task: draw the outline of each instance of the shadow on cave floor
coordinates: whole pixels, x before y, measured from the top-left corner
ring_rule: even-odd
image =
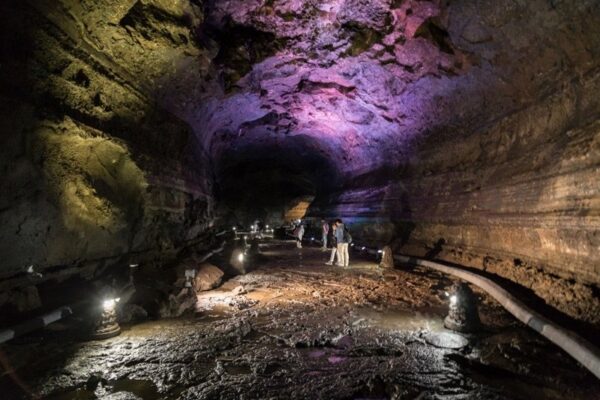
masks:
[[[198,296],[197,313],[183,318],[151,321],[125,328],[119,337],[97,342],[79,342],[58,336],[40,334],[45,340],[7,344],[1,350],[11,360],[29,360],[14,371],[41,397],[51,399],[240,399],[307,399],[433,399],[446,398],[479,399],[593,399],[600,391],[600,383],[568,356],[543,338],[516,321],[492,299],[481,293],[480,315],[485,329],[473,335],[456,334],[442,327],[447,306],[444,292],[454,281],[434,272],[417,269],[379,270],[374,260],[351,254],[351,268],[347,270],[323,265],[330,254],[315,247],[295,248],[293,242],[276,241],[261,244],[262,260],[251,272],[231,279],[215,290],[203,292]],[[5,372],[0,379],[0,390],[6,393],[9,382]]]

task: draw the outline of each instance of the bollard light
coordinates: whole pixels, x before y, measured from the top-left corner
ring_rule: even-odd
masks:
[[[92,337],[94,339],[107,339],[119,335],[121,331],[120,327],[117,321],[116,306],[120,299],[121,298],[107,298],[102,301],[102,310],[96,323]]]
[[[450,305],[453,306],[457,304],[457,299],[458,299],[456,295],[452,295],[451,297],[450,295]]]
[[[446,296],[449,297],[449,309],[447,317],[444,320],[444,326],[449,329],[461,332],[472,332],[478,329],[481,325],[478,312],[477,299],[468,285],[462,282],[454,285],[450,293],[446,292]]]
[[[381,248],[379,251],[381,255],[381,259],[379,263],[380,267],[384,268],[393,269],[394,267],[394,261],[393,254],[392,250],[390,246],[384,246],[382,250]]]
[[[115,311],[116,304],[120,301],[120,298],[116,298],[114,299],[107,299],[103,301],[103,310],[108,312]]]

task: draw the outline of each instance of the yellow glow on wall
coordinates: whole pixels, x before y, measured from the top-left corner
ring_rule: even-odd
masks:
[[[42,159],[44,176],[48,191],[60,210],[65,228],[74,233],[85,235],[101,230],[111,233],[128,228],[130,219],[139,212],[144,201],[147,184],[143,172],[135,163],[124,145],[116,141],[100,136],[91,136],[78,125],[67,119],[61,125],[61,131],[50,125],[44,126],[38,131],[35,151]]]
[[[290,207],[284,213],[284,221],[291,221],[304,218],[311,204],[314,199],[314,196],[306,196],[297,199],[293,201]]]

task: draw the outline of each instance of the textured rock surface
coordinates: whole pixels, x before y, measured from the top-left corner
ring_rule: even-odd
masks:
[[[450,278],[428,270],[386,270],[383,281],[374,262],[353,258],[351,270],[322,266],[324,255],[318,248],[304,247],[301,260],[292,243],[265,247],[266,260],[261,268],[228,282],[218,290],[203,293],[198,297],[203,315],[185,320],[153,321],[127,329],[118,337],[105,341],[79,342],[72,340],[68,332],[62,332],[59,340],[50,333],[21,344],[11,344],[4,350],[15,371],[30,386],[30,391],[46,398],[105,398],[127,393],[146,399],[412,399],[432,399],[446,398],[499,400],[521,398],[536,400],[594,399],[600,384],[592,375],[542,337],[514,320],[497,302],[481,292],[481,314],[487,330],[466,337],[443,330],[443,318],[447,308],[444,292],[453,284]],[[22,392],[6,375],[0,378],[0,390],[10,398],[20,399]],[[244,290],[237,295],[235,289],[243,286]],[[46,368],[59,362],[60,368]]]
[[[70,273],[83,272],[83,265],[103,266],[126,261],[129,254],[166,254],[204,233],[212,222],[211,182],[206,159],[200,156],[189,126],[157,103],[155,93],[178,63],[201,56],[194,42],[193,28],[201,22],[202,12],[188,2],[155,1],[116,1],[82,2],[62,1],[1,2],[0,15],[2,26],[0,118],[0,169],[2,176],[0,195],[0,254],[3,260],[0,276],[10,277],[33,265],[43,274],[42,280],[61,268],[75,267]]]
[[[309,215],[346,218],[357,240],[392,245],[395,252],[433,257],[477,267],[520,283],[571,316],[597,323],[600,312],[600,199],[599,174],[600,5],[596,0],[566,1],[269,0],[169,1],[162,0],[12,1],[2,3],[2,88],[0,94],[2,141],[0,166],[3,176],[0,198],[0,253],[6,261],[1,274],[16,274],[31,264],[46,267],[122,261],[129,252],[171,251],[204,232],[213,219],[213,189],[229,208],[244,208],[240,215],[265,217],[301,196],[316,196]]]
[[[569,315],[599,323],[600,245],[599,126],[600,104],[597,98],[600,82],[600,6],[595,0],[573,3],[541,1],[517,2],[360,1],[356,0],[306,1],[290,0],[250,1],[217,1],[205,18],[215,36],[244,32],[255,41],[232,40],[238,51],[226,48],[215,61],[221,64],[224,91],[190,112],[189,120],[215,158],[218,176],[225,176],[238,166],[261,171],[260,162],[269,161],[268,167],[293,171],[312,180],[317,197],[310,214],[345,218],[357,233],[356,239],[376,244],[393,243],[395,251],[438,258],[480,268],[521,283]],[[297,185],[298,178],[289,177],[288,186]]]
[[[195,279],[194,283],[194,287],[196,291],[204,291],[216,288],[221,284],[222,280],[224,274],[222,270],[215,266],[210,264],[202,264],[198,269]]]

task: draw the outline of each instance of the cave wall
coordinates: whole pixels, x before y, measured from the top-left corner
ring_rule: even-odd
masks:
[[[598,293],[600,281],[600,183],[600,103],[597,94],[600,89],[600,72],[594,69],[588,74],[565,84],[560,90],[471,134],[445,139],[435,137],[421,143],[412,160],[391,175],[366,174],[348,188],[313,206],[313,214],[340,215],[351,224],[356,239],[374,246],[389,244],[399,253],[442,260],[477,268],[510,279],[532,290],[550,304],[571,316],[596,323],[600,322],[600,303]]]
[[[553,305],[577,318],[599,322],[599,138],[600,4],[594,0],[473,1],[409,0],[228,0],[212,1],[172,0],[10,0],[1,3],[0,93],[1,131],[0,254],[4,260],[0,273],[3,280],[23,273],[31,264],[40,271],[91,274],[100,266],[138,257],[172,253],[203,236],[218,215],[229,224],[235,202],[215,214],[215,193],[245,198],[244,219],[253,220],[254,205],[263,209],[276,197],[316,196],[308,216],[347,219],[357,240],[375,245],[391,243],[396,251],[464,264],[506,277],[530,288]]]
[[[2,24],[0,102],[0,168],[2,175],[0,194],[0,255],[3,261],[0,270],[2,301],[11,298],[8,288],[25,286],[48,279],[76,275],[91,276],[101,267],[170,255],[205,234],[213,222],[212,182],[209,162],[200,149],[189,125],[169,111],[159,102],[161,86],[178,83],[170,78],[180,63],[198,59],[201,55],[195,42],[194,27],[202,21],[202,10],[186,1],[39,1],[2,1],[0,16]],[[30,265],[44,277],[22,277]]]
[[[234,165],[252,154],[259,158],[275,157],[314,172],[311,178],[319,189],[308,215],[313,217],[342,218],[349,222],[357,240],[375,245],[392,244],[396,251],[478,267],[526,286],[549,303],[576,318],[600,323],[600,285],[598,143],[600,47],[600,3],[592,0],[573,2],[538,0],[527,1],[351,0],[300,1],[296,0],[226,0],[212,3],[206,19],[218,37],[232,36],[216,58],[222,65],[222,90],[190,112],[189,121],[218,164]],[[308,155],[322,159],[318,166]]]

